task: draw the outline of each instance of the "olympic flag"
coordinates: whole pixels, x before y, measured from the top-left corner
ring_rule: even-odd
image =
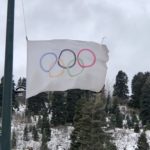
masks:
[[[64,91],[70,89],[81,89],[94,91],[99,92],[102,88],[104,86],[107,68],[106,64],[108,60],[108,50],[106,46],[93,42],[84,41],[68,40],[50,40],[48,41],[28,41],[27,44],[27,85],[26,98],[31,97],[41,92],[48,91]]]

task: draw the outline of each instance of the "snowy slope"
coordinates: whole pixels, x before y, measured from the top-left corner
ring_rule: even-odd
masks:
[[[37,115],[34,119],[32,116],[30,124],[29,122],[28,124],[27,122],[24,116],[25,116],[25,107],[26,106],[22,105],[19,107],[19,111],[15,110],[15,112],[13,115],[12,127],[12,131],[15,131],[17,136],[16,138],[17,140],[17,145],[16,150],[27,150],[32,147],[33,149],[34,150],[40,150],[41,142],[42,135],[40,133],[39,135],[40,139],[39,142],[33,141],[32,136],[32,135],[29,131],[29,141],[24,141],[23,139],[24,129],[26,125],[29,127],[37,124],[38,117]],[[70,145],[70,135],[73,129],[73,127],[71,126],[60,126],[62,127],[52,128],[51,129],[51,140],[52,141],[48,142],[48,148],[51,150],[68,150]],[[50,115],[49,119],[51,117]]]
[[[33,147],[33,150],[40,150],[42,134],[39,134],[40,139],[39,142],[37,142],[33,141],[31,132],[30,134],[29,132],[29,141],[24,141],[23,139],[23,135],[24,129],[26,125],[31,126],[36,125],[38,118],[38,116],[37,115],[34,119],[32,116],[30,124],[25,122],[27,122],[25,119],[25,106],[23,105],[21,105],[18,112],[17,110],[16,110],[13,116],[12,127],[12,132],[13,130],[16,132],[17,138],[17,149],[15,150],[28,150],[27,148]],[[116,145],[118,150],[135,150],[135,149],[137,146],[138,137],[141,135],[138,133],[134,133],[133,128],[132,130],[126,129],[120,129],[116,128],[115,130],[110,130],[108,131],[112,136]],[[51,141],[48,142],[48,146],[50,150],[68,150],[70,145],[70,136],[73,130],[73,127],[71,126],[59,126],[61,127],[53,128],[51,130]],[[150,131],[146,131],[147,139],[150,146]],[[51,118],[51,115],[48,117]]]
[[[138,133],[134,133],[134,130],[124,129],[115,129],[114,133],[113,131],[113,136],[115,141],[116,147],[117,145],[118,150],[126,150],[124,149],[129,150],[135,150],[136,146],[137,148],[137,143],[139,135]]]

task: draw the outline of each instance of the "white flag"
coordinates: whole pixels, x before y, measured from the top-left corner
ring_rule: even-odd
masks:
[[[102,88],[104,86],[107,68],[106,63],[108,60],[108,50],[106,46],[98,44],[98,43],[82,41],[70,40],[50,40],[48,41],[28,41],[27,44],[27,86],[26,97],[28,98],[37,94],[41,92],[48,91],[64,91],[68,89],[81,89],[94,91],[99,92]]]

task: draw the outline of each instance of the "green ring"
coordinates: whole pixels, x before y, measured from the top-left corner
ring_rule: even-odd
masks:
[[[71,68],[67,67],[67,71],[69,76],[72,77],[74,77],[80,75],[84,70],[83,66],[82,69],[79,73],[74,74],[73,75],[70,71]],[[78,58],[78,60],[82,63],[80,64],[84,65],[84,63],[82,59]],[[68,66],[75,60],[71,60],[68,64],[67,66]]]

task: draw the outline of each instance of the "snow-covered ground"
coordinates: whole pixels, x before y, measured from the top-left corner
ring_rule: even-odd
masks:
[[[23,139],[24,129],[27,124],[28,127],[36,125],[38,118],[38,116],[37,115],[34,119],[32,116],[31,121],[31,123],[27,123],[25,117],[25,107],[26,106],[22,105],[19,107],[19,111],[15,110],[15,112],[13,115],[12,127],[12,131],[15,131],[16,135],[17,142],[17,146],[15,150],[28,150],[29,148],[33,148],[33,150],[40,150],[41,142],[42,135],[40,133],[39,136],[39,142],[37,142],[33,140],[31,132],[29,132],[29,141],[24,141]],[[55,128],[51,128],[51,141],[50,141],[47,143],[49,150],[68,150],[70,145],[70,137],[72,130],[73,132],[73,127],[71,126],[62,126]],[[51,115],[48,117],[51,118]]]
[[[52,141],[48,142],[48,148],[51,150],[68,150],[70,145],[70,135],[73,128],[74,127],[62,127],[58,129],[54,128],[50,129],[52,130],[51,135],[52,133],[51,140]],[[14,126],[16,132],[17,138],[17,146],[16,150],[27,150],[27,149],[32,147],[33,149],[34,150],[40,150],[41,142],[37,142],[32,139],[32,136],[30,132],[29,137],[30,140],[28,141],[24,141],[23,138],[23,132],[25,125],[26,124],[21,124],[23,125],[19,125],[15,127]],[[41,140],[41,136],[40,134],[40,138]],[[41,141],[40,139],[39,141]]]
[[[134,130],[124,129],[115,129],[115,131],[113,133],[113,137],[115,141],[116,147],[117,145],[118,150],[135,150],[136,147],[137,149],[137,144],[138,138],[140,134],[139,133],[135,133]]]
[[[31,123],[26,123],[26,121],[24,115],[25,111],[25,107],[24,105],[20,106],[19,111],[16,110],[13,116],[12,127],[12,132],[13,130],[16,132],[17,138],[17,149],[14,150],[28,150],[28,148],[32,147],[33,149],[34,150],[40,150],[41,142],[41,138],[42,136],[43,135],[39,134],[40,140],[39,139],[40,142],[37,142],[32,139],[32,135],[33,134],[29,133],[29,141],[24,141],[23,139],[24,129],[26,125],[30,126],[31,125],[36,125],[38,116],[37,115],[34,119],[32,116],[31,121]],[[115,145],[116,145],[118,150],[134,150],[137,148],[137,144],[138,138],[140,135],[140,133],[134,133],[134,130],[124,129],[120,129],[116,128],[115,130],[110,130],[108,131],[112,136],[114,140]],[[70,145],[70,136],[73,130],[73,127],[71,126],[62,126],[55,128],[51,128],[51,141],[48,142],[48,144],[49,150],[68,150]],[[147,140],[150,146],[150,131],[146,131]],[[51,115],[48,117],[51,118]]]
[[[49,146],[50,150],[68,150],[70,146],[70,141],[71,143],[70,139],[70,135],[73,129],[73,127],[69,126],[68,127],[52,128],[52,132],[50,133],[52,133],[52,137],[50,142],[48,144],[48,148]]]

